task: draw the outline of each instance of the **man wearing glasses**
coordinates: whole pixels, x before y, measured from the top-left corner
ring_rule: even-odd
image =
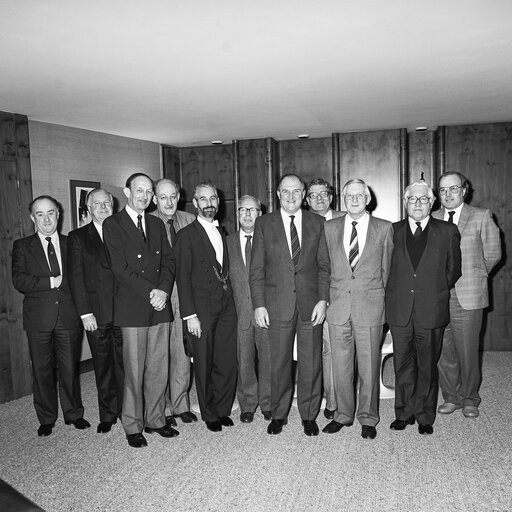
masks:
[[[311,211],[319,215],[323,216],[326,221],[341,216],[342,213],[331,208],[331,203],[333,199],[333,187],[325,180],[321,178],[317,178],[308,183],[307,187],[306,200]],[[324,323],[322,336],[323,340],[323,347],[322,358],[324,395],[326,399],[326,405],[324,411],[324,416],[328,419],[333,420],[337,407],[337,403],[334,389],[331,345],[329,335],[328,323],[326,319]]]
[[[237,331],[238,377],[237,395],[241,411],[240,420],[244,423],[252,423],[258,403],[265,420],[271,420],[270,381],[270,349],[267,330],[254,324],[254,311],[249,288],[249,273],[254,235],[254,227],[256,220],[261,214],[261,202],[248,194],[239,199],[238,218],[240,229],[226,238],[229,256],[230,268],[230,277],[238,320]]]
[[[501,246],[499,229],[493,220],[491,212],[487,209],[474,207],[464,203],[469,191],[469,183],[463,175],[457,172],[448,172],[441,176],[438,183],[439,196],[442,208],[434,213],[433,217],[444,220],[457,226],[461,235],[462,275],[451,292],[450,301],[450,322],[444,332],[443,345],[439,365],[440,386],[445,402],[437,408],[440,414],[449,414],[461,408],[465,418],[475,418],[479,416],[480,397],[478,391],[481,378],[479,360],[479,336],[482,323],[483,311],[488,305],[488,275],[501,258]]]
[[[399,431],[418,421],[418,433],[425,435],[432,434],[436,411],[438,387],[437,363],[440,355],[443,330],[449,321],[449,293],[461,274],[460,234],[455,226],[429,216],[434,199],[432,190],[423,180],[409,185],[404,192],[404,204],[408,218],[393,224],[394,229],[392,262],[385,296],[386,319],[393,337],[394,348],[395,390],[395,419],[389,428]]]
[[[258,218],[255,225],[254,240],[250,271],[250,285],[256,324],[260,327],[269,329],[271,360],[271,386],[272,420],[267,429],[268,434],[280,434],[286,422],[292,399],[292,367],[294,339],[297,334],[298,374],[298,407],[305,435],[316,436],[320,432],[315,420],[321,403],[322,343],[322,324],[324,320],[329,291],[330,264],[325,239],[324,220],[319,216],[300,209],[305,196],[304,184],[297,175],[284,175],[278,185],[277,194],[281,204],[279,210]]]

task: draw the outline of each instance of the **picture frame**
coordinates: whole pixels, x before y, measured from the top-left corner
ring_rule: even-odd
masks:
[[[101,186],[100,182],[77,180],[70,180],[71,213],[72,225],[72,229],[76,229],[89,223],[91,219],[86,206],[86,199],[88,192]]]

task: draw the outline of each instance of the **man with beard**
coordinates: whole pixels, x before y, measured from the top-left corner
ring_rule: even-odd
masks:
[[[177,437],[178,432],[165,423],[165,393],[167,384],[169,324],[173,318],[167,301],[174,283],[175,269],[174,255],[168,241],[164,225],[159,219],[144,214],[153,196],[153,183],[146,174],[137,173],[130,176],[123,191],[127,199],[126,208],[105,220],[103,226],[105,243],[115,281],[114,304],[114,324],[120,326],[123,334],[123,357],[125,374],[122,419],[129,446],[136,448],[148,446],[142,430],[149,434],[156,433],[166,438]]]
[[[233,425],[230,415],[237,385],[237,355],[236,336],[237,318],[229,275],[228,253],[225,238],[215,219],[219,206],[219,198],[215,185],[209,181],[195,186],[193,203],[198,213],[196,220],[178,232],[175,249],[177,261],[177,280],[181,315],[186,324],[187,343],[193,355],[196,386],[201,416],[209,430],[215,432],[221,431],[223,426],[228,427]]]

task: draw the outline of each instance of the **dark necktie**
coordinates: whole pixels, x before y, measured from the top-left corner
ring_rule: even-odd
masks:
[[[146,242],[146,236],[143,228],[142,221],[142,215],[139,214],[137,217],[137,226],[141,233],[144,242]]]
[[[252,235],[245,235],[246,240],[245,249],[245,258],[246,268],[249,269],[250,267],[251,255],[252,247],[251,238],[252,240]]]
[[[359,257],[358,239],[356,227],[357,223],[356,221],[352,221],[352,228],[349,247],[349,262],[352,270],[354,270],[358,261]]]
[[[291,214],[290,219],[290,235],[291,239],[292,259],[295,267],[297,267],[300,255],[300,244],[296,227],[294,221],[295,216]]]
[[[170,236],[171,246],[172,247],[174,248],[176,240],[177,235],[176,232],[174,225],[174,220],[172,219],[168,219],[169,229]]]
[[[417,228],[414,234],[414,237],[417,238],[421,235],[422,231],[421,222],[416,222]]]
[[[46,237],[48,244],[47,250],[51,273],[53,277],[58,277],[61,273],[60,268],[56,254],[55,249],[50,237]]]
[[[455,214],[455,211],[449,211],[448,214],[449,216],[448,223],[452,223],[452,224],[454,223],[453,218]]]

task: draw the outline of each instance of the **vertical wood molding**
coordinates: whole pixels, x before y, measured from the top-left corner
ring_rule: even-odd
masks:
[[[267,196],[268,212],[273,212],[276,208],[274,196],[275,198],[274,166],[275,168],[274,153],[275,155],[274,146],[274,140],[270,137],[265,138],[265,160],[267,179]]]
[[[239,199],[241,195],[240,180],[240,168],[239,145],[239,140],[233,140],[232,143],[233,175],[234,173],[234,215],[236,219],[239,205]],[[238,222],[237,224],[237,230],[238,228]]]
[[[400,129],[400,143],[399,174],[399,195],[398,199],[400,205],[401,219],[405,218],[405,210],[402,199],[405,189],[410,180],[410,176],[408,162],[408,135],[406,129]]]
[[[440,176],[446,172],[446,126],[439,126],[437,130],[436,145],[437,156],[436,161],[436,183],[439,176]]]
[[[335,210],[341,210],[341,189],[340,178],[341,174],[340,165],[340,137],[338,133],[334,133],[332,136],[332,184],[334,189],[335,199]]]

